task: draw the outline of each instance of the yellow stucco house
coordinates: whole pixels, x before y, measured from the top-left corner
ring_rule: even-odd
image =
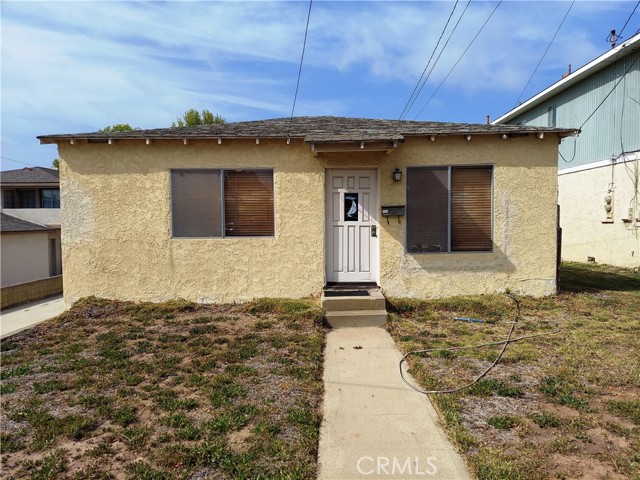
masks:
[[[327,284],[353,282],[379,285],[384,294],[395,297],[430,297],[511,291],[538,296],[552,294],[556,287],[557,150],[562,138],[577,133],[568,129],[507,125],[462,124],[327,117],[298,117],[203,126],[102,133],[46,135],[38,137],[42,143],[59,144],[64,295],[69,304],[88,295],[119,299],[160,301],[179,297],[200,302],[246,301],[257,297],[303,297],[319,294]]]

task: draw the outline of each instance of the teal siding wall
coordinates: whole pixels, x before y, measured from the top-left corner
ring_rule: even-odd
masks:
[[[550,106],[556,105],[556,127],[578,128],[582,125],[629,68],[629,71],[613,92],[583,128],[579,137],[564,139],[559,149],[559,169],[583,165],[616,157],[624,151],[631,152],[640,150],[640,60],[640,51],[636,51],[615,61],[609,66],[558,94],[532,109],[513,119],[508,123],[515,124],[523,123],[534,126],[548,126],[548,110]]]

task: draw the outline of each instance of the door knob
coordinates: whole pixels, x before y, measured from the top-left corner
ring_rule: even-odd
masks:
[[[371,228],[371,237],[377,237],[377,229],[376,225],[372,225]]]

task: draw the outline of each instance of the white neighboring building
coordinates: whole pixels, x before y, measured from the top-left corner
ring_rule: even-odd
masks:
[[[1,207],[0,220],[0,286],[4,287],[61,275],[60,201],[58,171],[53,169],[34,167],[0,172]]]

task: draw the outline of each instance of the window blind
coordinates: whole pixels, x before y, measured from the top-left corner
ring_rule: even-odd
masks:
[[[491,203],[492,195],[492,169],[489,165],[480,167],[451,167],[451,251],[490,251],[492,247],[492,207]]]
[[[407,216],[408,220],[407,229],[407,247],[409,252],[448,252],[448,167],[440,168],[408,168],[407,183]]]
[[[274,236],[274,196],[273,171],[237,171],[229,170],[224,172],[224,198],[225,220],[225,236]]]
[[[173,237],[222,237],[221,187],[220,170],[176,170],[171,172],[172,233]]]

